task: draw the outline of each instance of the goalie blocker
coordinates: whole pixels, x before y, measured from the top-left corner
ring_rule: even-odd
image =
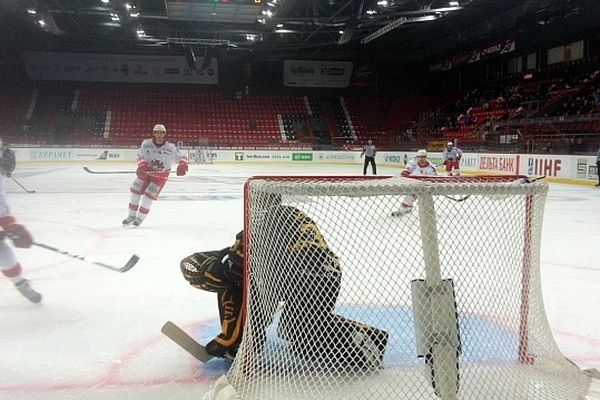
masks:
[[[389,335],[386,331],[361,323],[333,313],[340,289],[342,273],[337,256],[330,250],[316,224],[301,211],[291,206],[275,205],[265,210],[262,221],[266,224],[277,224],[278,230],[266,229],[278,236],[277,241],[286,241],[285,252],[268,254],[277,261],[277,269],[261,277],[262,285],[250,285],[255,288],[265,285],[284,288],[260,304],[250,304],[249,309],[253,311],[248,316],[258,328],[253,343],[256,352],[261,352],[266,340],[266,328],[272,323],[279,304],[284,304],[277,331],[278,336],[289,343],[289,349],[302,358],[342,368],[355,368],[376,369],[381,367]],[[206,345],[207,353],[218,357],[231,358],[236,354],[243,332],[243,232],[239,232],[232,246],[219,251],[200,252],[184,258],[180,265],[183,276],[192,286],[207,291],[216,292],[221,322],[221,332]],[[257,299],[261,296],[249,296]]]

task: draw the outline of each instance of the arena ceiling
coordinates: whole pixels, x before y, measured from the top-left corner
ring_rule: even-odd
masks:
[[[192,50],[198,53],[218,50],[233,54],[251,54],[271,58],[311,57],[323,59],[355,57],[400,59],[431,58],[485,44],[502,37],[541,29],[551,35],[558,25],[569,23],[580,28],[585,25],[580,21],[598,13],[597,0],[278,0],[0,0],[2,47],[32,50],[141,54],[183,53]],[[588,22],[592,26],[598,23],[597,18]]]

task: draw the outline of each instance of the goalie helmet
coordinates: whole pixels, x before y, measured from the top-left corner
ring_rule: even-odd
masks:
[[[421,149],[417,151],[416,156],[417,157],[427,157],[427,151],[425,149]]]

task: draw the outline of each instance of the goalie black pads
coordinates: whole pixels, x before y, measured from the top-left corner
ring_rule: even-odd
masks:
[[[358,368],[372,371],[383,367],[384,356],[389,336],[388,332],[346,318],[337,314],[322,315],[322,320],[315,324],[307,323],[302,326],[281,325],[277,333],[281,336],[284,331],[286,336],[291,342],[291,349],[300,356],[306,359],[319,360],[337,367],[348,368]]]

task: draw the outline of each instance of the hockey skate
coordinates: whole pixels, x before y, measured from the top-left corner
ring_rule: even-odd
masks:
[[[409,213],[412,212],[413,207],[411,206],[405,205],[403,204],[400,209],[391,213],[391,215],[395,217],[397,216],[401,216]]]
[[[135,220],[133,222],[133,226],[136,227],[140,226],[142,224],[143,220],[139,218],[135,218]]]
[[[37,304],[42,300],[42,295],[33,289],[30,285],[28,280],[24,279],[19,282],[15,284],[16,287],[19,292],[30,301]]]
[[[136,217],[134,216],[129,216],[123,220],[122,223],[123,226],[127,226],[133,224],[136,219]]]
[[[211,340],[206,344],[205,348],[207,353],[212,356],[225,359],[230,361],[234,361],[237,351],[237,346],[231,347],[233,348],[228,348],[219,344],[215,340]]]

